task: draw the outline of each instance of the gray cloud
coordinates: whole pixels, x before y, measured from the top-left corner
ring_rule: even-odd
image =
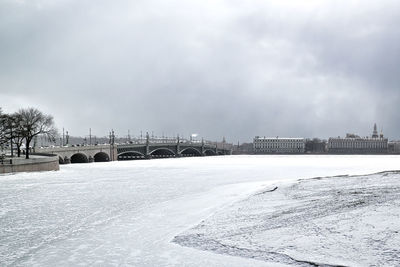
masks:
[[[223,135],[232,142],[250,140],[254,135],[322,137],[336,136],[351,131],[364,135],[370,134],[372,123],[376,121],[391,138],[399,138],[399,116],[396,108],[400,98],[398,66],[400,35],[396,27],[399,23],[399,4],[395,1],[256,1],[120,1],[112,3],[108,1],[20,1],[4,0],[0,5],[0,99],[5,111],[11,112],[22,106],[36,106],[46,112],[53,114],[59,127],[66,127],[73,135],[85,135],[90,126],[97,135],[106,135],[111,127],[120,135],[125,135],[129,128],[134,135],[147,130],[160,134],[188,134],[196,132],[209,139],[221,139]]]

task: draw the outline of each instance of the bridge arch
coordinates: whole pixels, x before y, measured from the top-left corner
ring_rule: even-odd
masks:
[[[71,159],[71,163],[87,163],[89,162],[88,158],[85,154],[81,153],[77,153],[72,155],[70,161]]]
[[[94,155],[94,162],[108,162],[110,159],[109,155],[107,153],[103,152],[99,152]]]
[[[171,157],[175,156],[175,152],[168,148],[163,147],[155,149],[149,153],[152,157]]]
[[[144,154],[141,153],[137,151],[126,151],[119,154],[118,155],[118,160],[128,160],[141,159],[145,158]]]
[[[214,150],[208,149],[204,151],[204,154],[207,156],[212,156],[216,155],[216,152]]]
[[[184,149],[179,153],[183,156],[202,156],[201,152],[197,149],[192,147],[189,147]]]

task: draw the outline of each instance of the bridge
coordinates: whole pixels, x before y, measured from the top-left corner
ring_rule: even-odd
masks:
[[[78,145],[70,146],[35,148],[34,153],[39,154],[53,154],[59,156],[59,164],[79,163],[100,162],[104,162],[113,160],[116,156],[115,148],[107,144],[102,145],[98,145],[84,146]]]
[[[231,150],[229,144],[220,143],[205,141],[194,141],[177,138],[166,138],[152,139],[148,137],[143,140],[136,140],[122,144],[85,145],[79,145],[55,147],[36,148],[34,152],[41,154],[53,154],[58,155],[60,164],[78,163],[101,162],[113,161],[146,159],[159,158],[184,157],[217,156],[215,155],[231,155]]]

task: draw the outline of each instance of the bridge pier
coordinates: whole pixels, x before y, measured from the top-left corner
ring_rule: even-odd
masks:
[[[145,153],[145,157],[146,159],[150,159],[151,158],[149,144],[150,146],[149,138],[149,134],[150,133],[146,132],[146,144]]]
[[[180,138],[178,134],[177,139],[176,152],[175,157],[181,157],[182,155],[180,153]]]
[[[70,164],[71,162],[70,158],[66,156],[64,158],[64,164]]]
[[[91,156],[89,156],[88,161],[89,163],[93,163],[94,162],[94,158]]]

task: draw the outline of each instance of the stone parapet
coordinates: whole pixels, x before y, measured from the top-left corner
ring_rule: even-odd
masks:
[[[33,157],[30,159],[24,159],[18,158],[6,159],[0,166],[0,174],[8,173],[23,172],[27,172],[50,171],[55,171],[59,170],[59,160],[58,156],[53,155],[49,156]]]

